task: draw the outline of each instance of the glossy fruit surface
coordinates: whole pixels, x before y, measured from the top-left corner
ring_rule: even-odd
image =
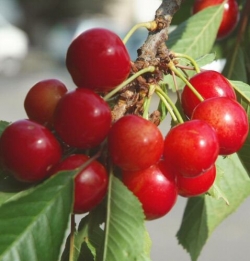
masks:
[[[200,94],[204,99],[215,97],[219,97],[223,96],[231,98],[236,100],[236,95],[234,90],[231,86],[229,82],[221,73],[214,71],[210,70],[206,70],[199,73],[193,76],[190,80],[190,82],[193,86]],[[194,109],[200,102],[200,101],[188,86],[185,86],[182,93],[181,100],[182,107],[185,114],[188,118],[191,118],[192,113]]]
[[[216,168],[214,164],[210,169],[195,177],[184,177],[183,175],[177,174],[176,177],[176,184],[178,188],[178,194],[184,197],[188,197],[197,196],[205,193],[210,189],[214,182],[216,177]]]
[[[151,122],[139,116],[133,115],[128,115],[119,119],[112,127],[109,134],[108,139],[108,147],[110,156],[114,164],[118,166],[124,170],[128,170],[132,171],[144,169],[158,162],[162,154],[163,148],[163,137],[159,129]]]
[[[198,119],[206,121],[209,125],[213,127],[217,135],[220,148],[219,155],[228,155],[238,151],[244,143],[247,137],[249,129],[248,117],[244,109],[237,101],[224,97],[217,97],[215,98],[210,98],[204,101],[197,106],[193,112],[192,119]]]
[[[121,39],[116,34],[109,30],[101,28],[96,28],[85,31],[73,40],[68,49],[66,59],[66,66],[75,84],[79,87],[89,88],[95,91],[105,92],[110,90],[124,81],[128,76],[130,72],[130,58],[126,48]]]
[[[227,0],[224,5],[224,8],[222,20],[218,31],[217,38],[217,39],[221,39],[227,36],[233,31],[237,24],[239,19],[239,11],[238,4],[236,0]],[[193,12],[194,14],[208,7],[221,4],[223,3],[223,0],[195,0],[194,3],[193,8]]]
[[[94,147],[100,144],[106,137],[108,133],[111,126],[111,112],[109,107],[107,103],[98,95],[91,90],[83,88],[77,88],[77,89],[67,92],[62,98],[59,102],[55,110],[54,117],[54,127],[56,131],[63,141],[69,145],[73,147],[85,149]]]
[[[212,127],[204,121],[200,120],[190,120],[174,127],[168,132],[165,138],[163,155],[166,161],[171,164],[174,168],[184,176],[191,177],[196,176],[210,168],[214,163],[217,158],[219,150],[219,146],[216,134]]]
[[[159,218],[167,214],[172,208],[175,205],[177,197],[177,188],[174,182],[170,173],[166,173],[168,172],[158,164],[157,165],[153,165],[146,169],[134,172],[126,171],[122,172],[122,180],[125,185],[133,192],[135,196],[137,196],[142,205],[146,219],[151,220]]]
[[[18,120],[7,127],[4,131],[0,139],[0,153],[3,164],[14,176],[17,179],[24,182],[37,182],[42,180],[48,176],[50,168],[57,164],[61,158],[62,150],[57,140],[49,130],[43,126],[30,120]]]
[[[60,81],[56,79],[47,79],[37,83],[33,86],[31,88],[26,95],[24,102],[24,107],[27,115],[30,119],[35,121],[43,125],[50,127],[52,126],[54,110],[58,102],[61,98],[67,91],[66,86]]]
[[[76,214],[82,214],[87,212],[91,210],[95,207],[102,201],[105,196],[107,191],[108,181],[108,177],[107,172],[103,165],[94,159],[86,168],[85,168],[76,175],[74,183],[75,184],[74,197],[74,203],[73,212]],[[73,170],[79,167],[85,163],[90,158],[83,154],[72,154],[56,165],[51,174],[55,174],[59,171],[68,170]]]

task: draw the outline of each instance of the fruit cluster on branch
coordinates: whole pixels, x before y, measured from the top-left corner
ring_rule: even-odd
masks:
[[[152,23],[157,25],[149,30],[148,36],[143,45],[137,50],[138,56],[136,60],[132,62],[131,71],[131,75],[143,69],[153,65],[156,69],[153,73],[149,73],[139,77],[133,82],[129,84],[120,92],[115,105],[112,111],[113,121],[117,120],[126,113],[133,113],[141,115],[143,114],[143,110],[142,106],[144,99],[148,94],[150,84],[158,83],[168,71],[168,67],[166,66],[173,58],[169,50],[166,45],[166,42],[168,38],[168,30],[174,15],[180,7],[183,0],[176,1],[162,1],[161,6],[156,10],[154,22],[153,20]],[[158,123],[158,116],[159,112],[155,111],[150,117],[153,122]]]

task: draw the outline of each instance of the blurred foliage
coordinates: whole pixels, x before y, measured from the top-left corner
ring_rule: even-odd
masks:
[[[33,18],[40,19],[48,23],[53,23],[58,21],[62,19],[83,15],[89,13],[99,13],[103,12],[105,4],[111,0],[98,1],[100,0],[90,0],[92,1],[84,0],[54,0],[50,1],[38,0],[34,1],[30,0],[17,0],[26,15],[27,18]]]
[[[74,19],[77,17],[83,17],[95,13],[103,13],[105,5],[110,2],[115,0],[105,0],[101,1],[97,0],[52,0],[48,1],[40,0],[32,1],[34,0],[17,0],[19,5],[22,10],[24,19],[21,26],[28,34],[30,38],[32,44],[34,41],[34,32],[40,25],[47,26],[52,26],[59,22]]]
[[[224,39],[215,42],[211,52],[214,52],[216,55],[216,59],[224,58],[228,59],[226,65],[222,73],[228,78],[234,80],[241,80],[249,84],[250,82],[250,27],[249,12],[250,14],[249,5],[249,0],[238,0],[239,7],[241,14],[239,22],[233,33]],[[172,25],[178,25],[188,19],[192,14],[192,7],[195,0],[186,0],[182,5],[180,10],[176,13],[172,21]]]

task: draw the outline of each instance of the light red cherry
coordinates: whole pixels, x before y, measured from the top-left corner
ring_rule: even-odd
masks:
[[[122,171],[122,180],[125,185],[137,196],[142,205],[146,219],[151,220],[159,218],[165,215],[172,209],[176,202],[177,198],[177,188],[174,180],[171,173],[168,172],[165,168],[161,163],[153,165],[146,169],[132,172],[133,171]]]
[[[163,138],[162,134],[156,125],[140,116],[134,115],[126,115],[115,122],[110,130],[108,137],[108,144],[109,154],[113,163],[119,167],[124,170],[133,171],[145,169],[158,162],[162,154],[163,150]]]
[[[236,100],[236,95],[234,90],[229,81],[220,73],[216,71],[210,70],[205,70],[193,76],[190,80],[190,82],[193,86],[199,93],[204,99],[215,97],[228,97]],[[181,104],[184,112],[187,117],[190,118],[195,107],[201,102],[187,85],[186,85],[183,90],[181,97]]]
[[[214,164],[218,156],[219,149],[219,145],[216,133],[215,131],[209,124],[202,120],[191,120],[175,126],[170,130],[165,137],[163,154],[165,161],[184,176],[189,177],[194,177],[207,170]]]
[[[249,126],[248,117],[246,112],[242,106],[235,100],[225,97],[216,97],[207,99],[198,105],[195,109],[192,115],[191,119],[197,119],[205,121],[214,129],[217,135],[220,148],[219,153],[221,155],[229,155],[233,153],[238,151],[243,145],[247,137],[249,130]]]

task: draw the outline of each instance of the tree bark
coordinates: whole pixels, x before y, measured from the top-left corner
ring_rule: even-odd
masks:
[[[120,118],[127,113],[131,113],[141,115],[143,114],[143,106],[144,98],[148,95],[149,85],[151,84],[158,83],[162,79],[164,74],[168,73],[166,64],[172,59],[171,54],[166,45],[166,42],[168,38],[168,33],[171,22],[174,15],[185,0],[163,0],[161,4],[155,13],[155,18],[154,20],[157,24],[157,29],[153,31],[149,31],[148,36],[143,45],[138,50],[138,58],[132,63],[131,74],[136,72],[151,65],[156,66],[156,71],[153,73],[149,73],[139,77],[134,81],[124,88],[121,91],[117,97],[112,112],[113,122],[117,121]],[[152,113],[150,118],[155,124],[159,124],[159,120],[154,120],[159,118],[159,112],[157,111]]]

